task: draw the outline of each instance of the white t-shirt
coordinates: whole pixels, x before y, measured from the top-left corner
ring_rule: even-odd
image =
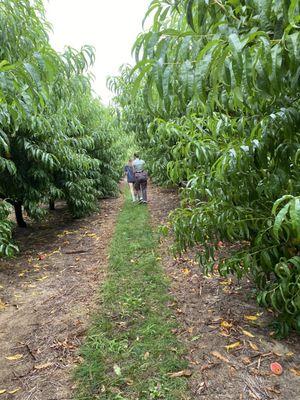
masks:
[[[133,165],[134,172],[139,172],[143,171],[145,163],[145,161],[138,158],[137,158],[133,161],[132,165]]]

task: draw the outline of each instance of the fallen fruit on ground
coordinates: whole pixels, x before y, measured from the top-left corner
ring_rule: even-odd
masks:
[[[283,372],[283,367],[278,362],[274,362],[270,364],[270,368],[273,374],[277,375],[281,375]]]

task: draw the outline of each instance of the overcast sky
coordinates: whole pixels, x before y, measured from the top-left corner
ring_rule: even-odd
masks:
[[[131,54],[131,49],[136,37],[142,30],[142,21],[150,3],[150,0],[46,0],[45,5],[47,13],[47,17],[53,27],[53,32],[50,36],[51,45],[57,50],[61,52],[66,45],[78,48],[85,44],[93,45],[96,49],[96,62],[92,72],[95,76],[94,89],[102,99],[103,103],[107,104],[112,96],[106,87],[106,78],[111,75],[116,75],[120,66],[124,63],[132,63]]]

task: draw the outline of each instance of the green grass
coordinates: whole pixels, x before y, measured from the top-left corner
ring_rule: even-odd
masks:
[[[166,399],[170,400],[187,399],[186,390],[186,378],[171,378],[167,374],[185,369],[187,363],[183,359],[183,350],[172,331],[177,325],[167,306],[169,298],[167,292],[168,283],[157,258],[157,242],[152,234],[147,207],[143,205],[133,205],[127,198],[124,206],[118,217],[115,233],[111,244],[109,273],[101,293],[101,305],[81,352],[84,361],[76,371],[77,389],[77,399],[84,400],[106,399],[113,400]]]

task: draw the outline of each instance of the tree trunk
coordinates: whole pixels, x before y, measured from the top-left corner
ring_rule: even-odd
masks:
[[[19,201],[15,201],[14,204],[15,214],[17,223],[19,227],[26,228],[27,226],[27,225],[23,218],[22,211],[22,203]]]
[[[51,210],[51,211],[55,210],[55,200],[50,199],[49,202],[49,210]]]

